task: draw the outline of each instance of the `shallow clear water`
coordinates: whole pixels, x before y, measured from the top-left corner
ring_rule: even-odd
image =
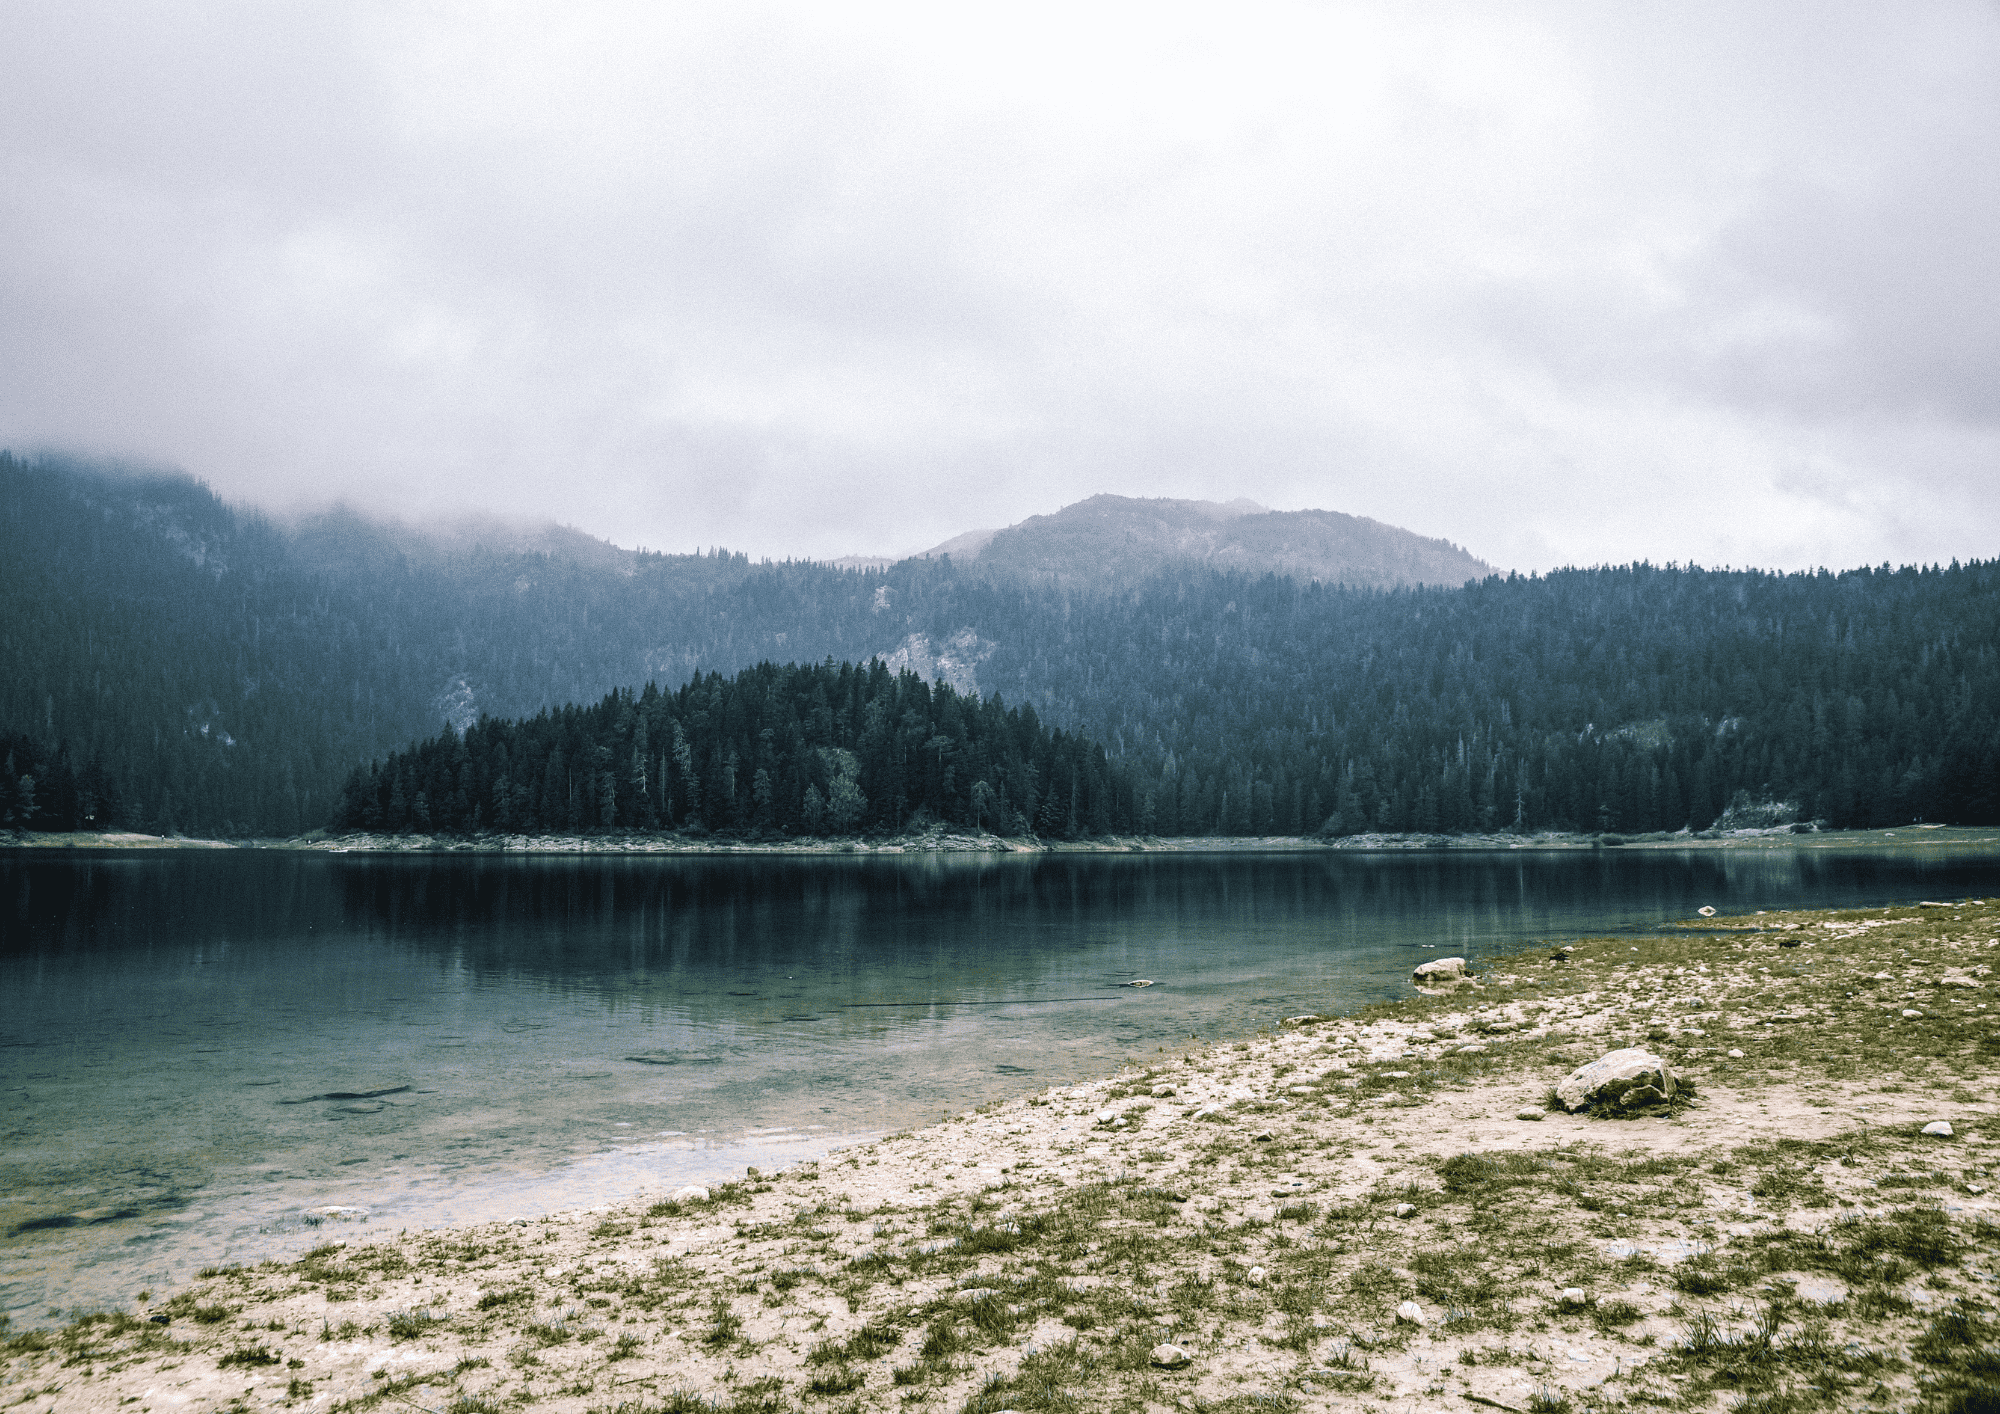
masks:
[[[726,858],[372,857],[240,852],[0,855],[0,1308],[32,1321],[51,1308],[123,1302],[210,1264],[299,1251],[327,1234],[540,1213],[781,1163],[1009,1094],[1082,1078],[1174,1042],[1246,1033],[1294,1012],[1339,1010],[1398,993],[1425,956],[1506,951],[1534,939],[1653,927],[1697,909],[1851,905],[1997,891],[2000,862],[1908,854],[1658,852]]]

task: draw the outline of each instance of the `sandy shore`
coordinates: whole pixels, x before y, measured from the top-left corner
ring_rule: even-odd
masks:
[[[1951,1407],[2000,1381],[1993,1308],[2000,1239],[1991,1175],[2000,1129],[1994,1089],[2000,901],[1695,921],[1667,937],[1587,941],[1561,959],[1548,948],[1486,965],[1474,985],[1332,1021],[1300,1020],[1246,1041],[1170,1054],[1090,1084],[1023,1097],[809,1166],[628,1206],[346,1245],[338,1233],[301,1260],[211,1273],[187,1289],[5,1340],[0,1405],[11,1410],[408,1409],[484,1414],[502,1411],[1069,1410],[1469,1409]],[[1694,1087],[1668,1110],[1613,1117],[1551,1111],[1552,1084],[1617,1044],[1648,1045]]]

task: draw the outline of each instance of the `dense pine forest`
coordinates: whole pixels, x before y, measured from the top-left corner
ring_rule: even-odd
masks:
[[[574,833],[592,828],[830,836],[902,830],[933,821],[1014,834],[1079,835],[1131,828],[1132,813],[1100,746],[1041,726],[1032,709],[1006,709],[999,697],[961,698],[949,685],[932,686],[910,671],[892,675],[878,659],[870,665],[762,666],[734,676],[703,675],[675,692],[612,693],[596,706],[544,712],[527,721],[483,720],[461,734],[451,729],[350,776],[335,823],[349,829],[463,833],[485,830]]]
[[[689,693],[741,698],[744,671],[785,663],[931,663],[924,649],[957,643],[955,709],[983,720],[993,694],[1062,734],[1068,751],[1103,749],[1103,791],[1045,810],[1057,779],[1026,743],[1035,791],[953,767],[954,796],[932,797],[857,766],[858,829],[890,828],[915,816],[1004,824],[968,809],[980,779],[1036,830],[1225,834],[1569,828],[1629,832],[1796,818],[1843,826],[2000,820],[2000,563],[1789,574],[1638,565],[1489,578],[1458,588],[1362,589],[1185,564],[1058,581],[936,560],[859,573],[811,563],[754,563],[740,554],[662,555],[620,551],[574,534],[544,550],[451,541],[341,513],[283,527],[224,505],[196,481],[0,455],[0,768],[7,820],[238,835],[296,833],[334,820],[356,766],[423,756],[491,732],[686,701]],[[690,716],[662,705],[695,752],[704,810],[691,815],[668,787],[678,768],[649,720],[647,789],[661,827],[805,830],[808,784],[830,801],[823,749],[864,755],[860,736],[805,735],[788,747],[785,793],[763,745],[727,727],[698,747]],[[563,745],[565,776],[611,777],[615,827],[644,821],[615,728],[588,741],[613,753],[609,769]],[[434,828],[459,827],[454,786],[420,788]],[[507,809],[528,789],[545,823],[546,762],[536,781],[509,767]],[[586,783],[574,828],[604,828],[602,796]],[[849,667],[850,681],[904,683],[898,671]],[[759,814],[758,770],[771,775],[771,808]],[[493,796],[477,824],[504,826]]]

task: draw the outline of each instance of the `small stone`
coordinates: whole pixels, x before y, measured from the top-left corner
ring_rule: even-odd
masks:
[[[1545,1112],[1537,1109],[1524,1109],[1517,1112],[1515,1116],[1517,1121],[1540,1122],[1545,1118]]]
[[[1416,1212],[1416,1207],[1413,1203],[1404,1202],[1396,1205],[1394,1212],[1394,1216],[1399,1219],[1407,1218]]]
[[[1922,1128],[1921,1133],[1926,1136],[1947,1137],[1952,1137],[1954,1133],[1953,1127],[1949,1122],[1940,1120],[1929,1123]]]
[[[670,1200],[678,1203],[693,1202],[707,1202],[710,1197],[710,1190],[703,1185],[690,1184],[676,1190],[669,1196]]]
[[[1263,1286],[1267,1276],[1266,1269],[1260,1265],[1255,1265],[1250,1268],[1247,1274],[1247,1280],[1251,1286]]]
[[[1900,1013],[1904,1018],[1919,1019],[1923,1018],[1924,1014],[1920,1009],[1906,1008]]]
[[[1400,1323],[1422,1327],[1428,1324],[1427,1318],[1421,1307],[1414,1300],[1406,1300],[1396,1308],[1396,1319]]]
[[[1587,1294],[1583,1288],[1577,1287],[1571,1287],[1561,1290],[1560,1299],[1563,1304],[1572,1306],[1584,1304],[1587,1300]]]
[[[1271,1142],[1274,1137],[1272,1132],[1268,1130],[1263,1130],[1255,1133],[1251,1136],[1252,1142],[1257,1143]]]
[[[1486,1053],[1489,1049],[1486,1044],[1473,1042],[1459,1045],[1455,1050],[1456,1054],[1466,1055]]]
[[[1192,1361],[1189,1352],[1175,1344],[1163,1342],[1153,1348],[1150,1354],[1151,1363],[1157,1367],[1167,1369],[1180,1369],[1185,1367]]]
[[[1731,1048],[1727,1053],[1728,1058],[1735,1059],[1740,1059],[1744,1058],[1745,1054],[1741,1049]]]

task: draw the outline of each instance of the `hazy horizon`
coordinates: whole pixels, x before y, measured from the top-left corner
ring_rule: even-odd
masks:
[[[1794,569],[1989,558],[2000,545],[2000,281],[1986,253],[2000,219],[2000,11],[1987,4],[1691,6],[1656,12],[1577,6],[1016,7],[993,15],[890,5],[458,6],[178,4],[139,9],[99,2],[8,6],[0,37],[14,61],[0,107],[0,445],[168,464],[275,516],[346,504],[412,525],[489,515],[677,553],[716,544],[778,559],[905,554],[1106,493],[1336,510],[1400,527],[1518,570],[1639,560]]]

